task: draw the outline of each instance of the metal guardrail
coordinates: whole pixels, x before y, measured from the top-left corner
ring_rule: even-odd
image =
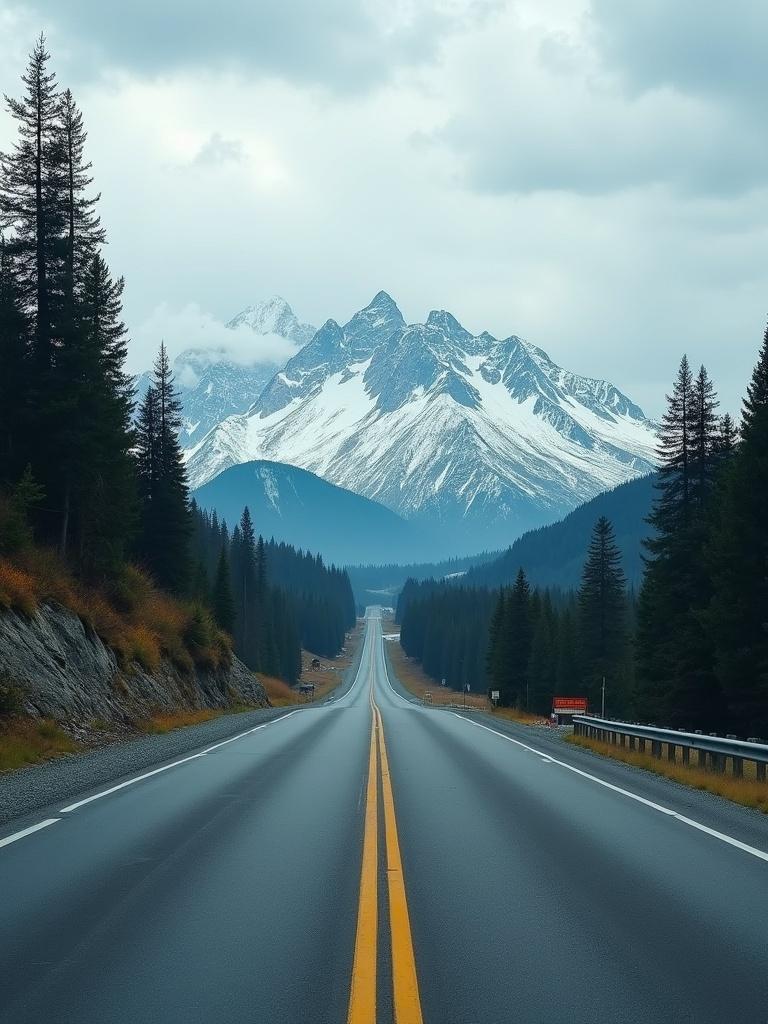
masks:
[[[649,742],[651,755],[660,759],[663,755],[663,746],[667,748],[667,759],[672,762],[677,761],[677,748],[681,748],[681,760],[684,765],[689,765],[691,751],[696,751],[697,765],[721,773],[725,773],[729,760],[734,777],[744,777],[744,761],[754,762],[756,766],[756,776],[759,781],[766,781],[766,767],[768,763],[768,745],[753,739],[739,740],[734,737],[666,729],[587,716],[573,716],[574,734],[645,752]]]

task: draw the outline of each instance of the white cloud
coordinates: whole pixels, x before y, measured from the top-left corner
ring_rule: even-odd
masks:
[[[524,335],[571,369],[609,378],[657,416],[682,351],[708,365],[729,408],[736,409],[762,338],[768,259],[768,138],[756,120],[755,56],[739,28],[723,29],[730,55],[744,53],[745,74],[731,88],[717,65],[710,78],[699,48],[716,46],[718,30],[707,13],[677,65],[678,42],[652,52],[650,42],[663,29],[678,41],[686,23],[666,0],[502,0],[468,6],[461,0],[333,0],[315,46],[311,33],[326,5],[304,2],[310,20],[292,26],[282,17],[291,5],[251,5],[206,43],[197,10],[164,62],[161,35],[153,35],[146,55],[117,47],[114,25],[76,22],[85,0],[52,12],[51,47],[62,82],[72,82],[84,113],[112,269],[126,276],[126,321],[131,329],[131,369],[147,366],[163,334],[176,350],[217,337],[222,352],[235,344],[221,326],[241,308],[271,294],[283,294],[308,321],[345,320],[383,287],[396,298],[407,318],[421,319],[431,307],[447,307],[471,329]],[[19,74],[38,27],[0,2],[0,92],[19,94]],[[276,10],[272,52],[260,36],[251,62],[242,60],[251,38],[235,29],[265,6]],[[137,30],[148,38],[149,2],[136,6]],[[13,141],[12,121],[0,116],[0,149]],[[250,360],[253,338],[247,336],[235,351]],[[441,26],[427,40],[429,17]],[[757,0],[735,0],[734,13]],[[372,68],[359,70],[374,49]]]
[[[184,351],[191,350],[200,352],[196,365],[228,361],[246,366],[261,363],[284,364],[297,350],[297,345],[276,334],[260,335],[245,325],[231,329],[195,303],[189,303],[181,308],[173,308],[164,303],[155,308],[131,333],[129,369],[132,373],[139,373],[151,365],[161,341],[165,342],[171,360]],[[179,382],[187,386],[193,386],[195,381],[191,378]],[[193,366],[187,366],[188,373],[194,374]]]

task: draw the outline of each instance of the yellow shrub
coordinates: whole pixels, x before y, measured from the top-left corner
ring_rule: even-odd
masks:
[[[161,656],[160,644],[156,635],[145,625],[132,627],[129,634],[130,655],[148,672],[153,672],[159,667]]]
[[[196,665],[211,671],[230,664],[232,653],[230,640],[216,625],[209,611],[203,606],[186,604],[158,590],[147,573],[133,565],[125,565],[115,580],[104,589],[89,587],[74,578],[64,563],[53,550],[31,547],[14,556],[14,561],[0,558],[0,609],[14,609],[31,616],[41,601],[55,601],[78,615],[124,663],[136,661],[149,671],[155,671],[165,655],[182,671],[190,674]]]
[[[0,563],[0,607],[17,610],[28,616],[33,614],[38,604],[38,588],[35,580],[27,573],[2,559]]]

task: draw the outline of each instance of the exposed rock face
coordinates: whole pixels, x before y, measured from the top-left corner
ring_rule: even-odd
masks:
[[[105,722],[135,720],[161,710],[226,707],[235,701],[265,707],[270,704],[261,683],[238,659],[233,658],[229,668],[216,670],[195,669],[191,674],[184,673],[165,660],[156,672],[149,673],[136,663],[126,670],[120,666],[114,652],[75,614],[57,604],[47,603],[31,618],[12,612],[0,612],[0,674],[24,692],[24,710],[32,714],[81,723],[100,718]]]

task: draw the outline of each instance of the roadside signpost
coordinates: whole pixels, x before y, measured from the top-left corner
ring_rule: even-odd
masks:
[[[500,690],[492,690],[490,696],[491,696],[491,700],[494,706],[497,706],[498,702],[500,698]]]
[[[573,715],[583,715],[587,713],[588,705],[588,701],[586,697],[572,697],[556,696],[553,698],[552,713],[555,722],[560,722],[564,716],[567,716],[567,720],[571,722]]]

